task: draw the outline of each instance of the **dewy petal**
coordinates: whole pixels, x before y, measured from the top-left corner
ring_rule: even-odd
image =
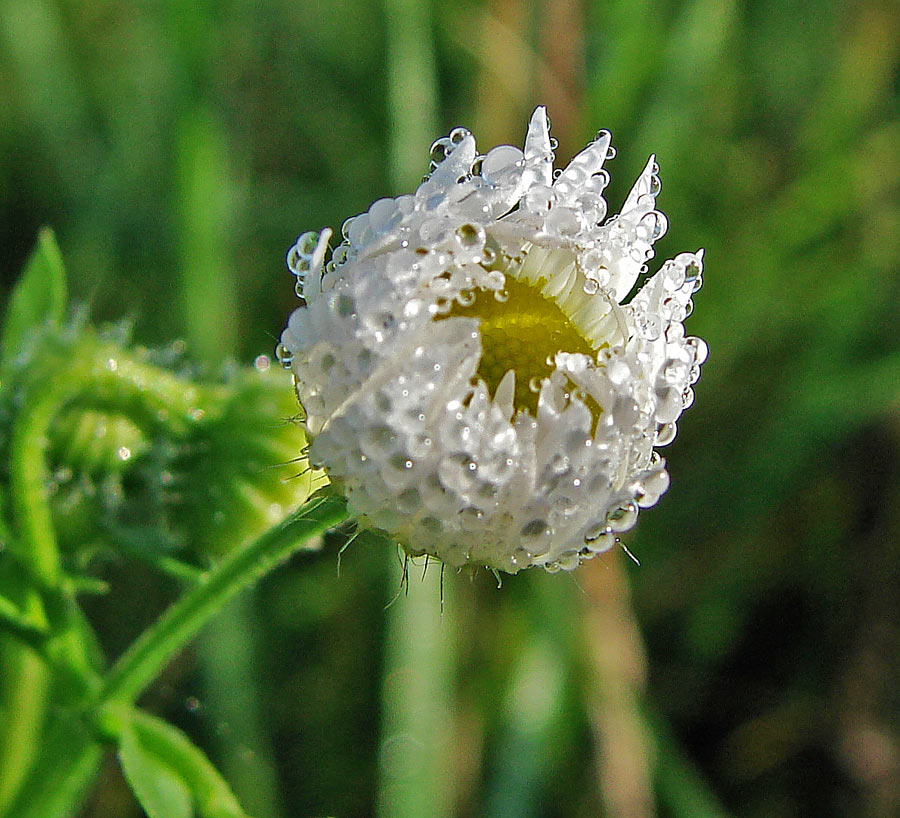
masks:
[[[436,143],[430,174],[413,195],[381,200],[343,226],[344,239],[324,265],[330,232],[303,235],[287,257],[306,303],[291,316],[277,352],[284,365],[293,371],[311,442],[310,460],[325,467],[362,523],[389,531],[413,555],[428,554],[453,566],[480,565],[512,572],[537,564],[551,571],[570,568],[610,547],[635,521],[638,509],[653,505],[669,484],[665,464],[653,448],[671,443],[677,418],[689,404],[707,349],[701,340],[684,336],[683,323],[701,279],[702,253],[684,253],[665,263],[625,302],[652,255],[652,244],[665,230],[665,217],[654,208],[659,182],[652,156],[618,216],[607,217],[604,162],[611,156],[609,133],[603,132],[553,181],[553,148],[545,110],[538,107],[529,124],[524,150],[502,145],[478,161],[474,138],[462,128]]]
[[[594,141],[572,159],[567,167],[554,182],[554,187],[558,190],[565,190],[567,198],[572,198],[583,189],[585,181],[602,169],[603,164],[608,157],[611,140],[611,134],[607,131],[602,131]]]
[[[534,170],[536,180],[539,184],[550,186],[553,181],[553,165],[554,155],[549,133],[549,124],[544,106],[538,106],[532,115],[526,136],[524,153],[526,165]]]
[[[459,178],[463,177],[469,173],[476,156],[476,143],[473,136],[467,134],[433,173],[431,177],[431,184],[436,187],[454,185]]]
[[[633,186],[626,199],[621,212],[623,216],[632,214],[639,209],[643,211],[641,215],[653,208],[655,201],[655,195],[653,191],[653,180],[657,167],[655,155],[651,155],[643,170]],[[642,203],[642,197],[648,197]]]

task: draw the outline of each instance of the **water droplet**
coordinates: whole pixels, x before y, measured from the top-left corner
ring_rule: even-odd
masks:
[[[441,521],[432,516],[426,516],[421,519],[419,524],[422,529],[428,533],[434,535],[440,534],[443,528]]]
[[[276,357],[284,369],[290,369],[293,361],[293,352],[283,344],[278,344],[275,351]]]
[[[668,221],[664,214],[659,211],[653,210],[643,216],[638,226],[639,232],[645,234],[641,237],[652,243],[664,235],[668,227]]]
[[[355,309],[355,303],[353,298],[345,293],[341,293],[333,302],[333,307],[335,311],[340,317],[345,318],[354,315]]]
[[[471,249],[481,247],[485,241],[485,232],[480,226],[469,223],[466,223],[457,228],[456,235],[459,242],[464,248]]]
[[[633,503],[629,502],[610,511],[607,515],[606,521],[610,531],[617,533],[621,533],[629,530],[633,527],[637,520],[638,512],[637,506]]]
[[[558,558],[558,562],[561,569],[567,571],[571,571],[578,567],[580,563],[579,554],[577,550],[568,550],[561,553]]]
[[[258,355],[254,360],[254,367],[257,371],[262,372],[267,371],[270,367],[271,360],[268,355]]]
[[[484,178],[493,184],[499,184],[507,180],[522,164],[524,155],[518,148],[507,145],[501,145],[492,149],[485,157],[482,164],[482,174]]]
[[[535,185],[528,190],[524,197],[524,202],[527,209],[536,213],[546,213],[553,205],[555,199],[555,195],[552,189],[543,185]]]
[[[419,492],[416,488],[410,487],[401,492],[397,498],[396,505],[398,510],[404,514],[410,514],[416,511],[419,507],[421,503]]]
[[[450,141],[453,145],[459,145],[464,139],[470,135],[470,131],[468,129],[461,127],[457,127],[452,130],[449,137]]]
[[[432,162],[436,165],[440,164],[445,159],[447,154],[448,141],[446,138],[442,138],[435,141],[430,148],[430,157]]]
[[[595,523],[586,530],[583,539],[585,546],[593,553],[601,553],[610,549],[615,543],[615,536],[609,529],[606,523]]]
[[[542,519],[534,519],[523,526],[521,530],[521,536],[527,538],[535,538],[544,536],[550,532],[550,528],[546,521]]]
[[[381,455],[385,454],[393,449],[397,440],[397,436],[389,426],[382,425],[366,428],[361,437],[361,446],[368,452],[374,455]]]
[[[303,255],[310,256],[315,252],[319,239],[319,234],[313,231],[309,231],[302,234],[298,239],[295,246],[298,252]]]
[[[479,523],[484,516],[484,512],[480,509],[474,506],[469,506],[462,509],[458,514],[461,525],[465,528],[471,529]]]

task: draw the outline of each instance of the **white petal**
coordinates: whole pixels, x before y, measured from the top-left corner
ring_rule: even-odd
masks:
[[[495,392],[494,401],[495,406],[500,409],[505,419],[508,420],[512,417],[513,411],[513,404],[515,389],[515,372],[511,369],[502,378]]]
[[[476,144],[473,136],[467,135],[432,173],[430,181],[434,187],[455,185],[458,179],[470,173],[476,154]]]
[[[325,256],[327,252],[329,242],[333,232],[331,228],[325,228],[319,235],[318,241],[312,256],[309,272],[303,278],[303,296],[308,302],[321,293],[321,282]]]
[[[534,171],[538,183],[549,186],[552,182],[553,164],[553,152],[549,132],[549,124],[544,106],[538,106],[533,113],[528,127],[524,152],[526,165]]]
[[[626,199],[621,211],[622,216],[639,209],[646,212],[652,209],[652,205],[648,206],[639,201],[642,196],[652,196],[655,202],[655,197],[652,193],[652,178],[658,170],[655,158],[655,155],[651,155],[644,169],[636,181],[632,189]]]
[[[297,268],[309,295],[319,295],[292,316],[282,338],[281,361],[292,369],[314,452],[366,524],[388,529],[412,554],[428,554],[455,566],[478,563],[509,572],[537,564],[551,570],[568,569],[614,542],[603,538],[613,513],[654,502],[667,482],[654,449],[672,441],[675,420],[690,404],[706,346],[683,331],[700,265],[699,254],[681,253],[646,283],[626,308],[622,304],[650,253],[661,217],[649,216],[658,188],[655,160],[651,157],[617,217],[606,220],[598,174],[609,154],[609,135],[603,131],[552,183],[552,144],[546,112],[539,107],[531,117],[524,152],[508,146],[489,152],[480,175],[471,174],[476,151],[474,138],[465,134],[413,196],[380,201],[346,226],[347,239],[335,250],[327,277],[320,277],[329,235],[324,232]],[[543,359],[527,371],[507,371],[494,388],[479,367],[484,353],[497,354],[481,334],[482,305],[470,294],[498,289],[501,274],[535,287],[534,298],[549,298],[596,353],[586,355],[560,350],[541,381],[536,410],[516,409],[516,384],[542,371]]]
[[[567,167],[554,182],[554,187],[563,188],[571,186],[573,195],[577,193],[588,178],[599,171],[607,157],[611,140],[611,134],[607,131],[603,131],[599,137],[573,158]]]

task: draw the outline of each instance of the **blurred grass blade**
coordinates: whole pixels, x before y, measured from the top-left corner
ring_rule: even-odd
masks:
[[[211,114],[201,109],[183,115],[180,125],[178,144],[177,206],[180,218],[182,265],[181,304],[188,341],[194,355],[207,362],[219,362],[234,352],[238,316],[235,282],[229,252],[230,219],[233,197],[226,139],[221,126]]]
[[[720,803],[696,767],[685,755],[659,717],[647,717],[657,745],[657,762],[654,774],[655,783],[660,802],[665,805],[666,813],[674,818],[730,818],[730,814]]]
[[[223,773],[246,808],[257,818],[268,818],[281,814],[276,758],[266,721],[266,699],[260,685],[259,670],[258,634],[264,632],[264,621],[257,611],[255,589],[250,589],[222,609],[198,640],[197,650],[203,682],[205,708],[230,729],[216,738],[215,754]]]
[[[240,344],[237,331],[239,326],[238,299],[230,242],[235,197],[227,133],[221,121],[209,110],[198,108],[182,113],[178,144],[178,203],[182,265],[180,301],[187,340],[194,357],[212,365],[235,354]],[[206,698],[210,707],[230,726],[240,741],[217,738],[217,750],[225,770],[244,802],[261,818],[279,815],[277,783],[271,771],[274,766],[269,738],[263,727],[261,698],[254,673],[251,634],[256,623],[252,591],[226,607],[207,627],[198,642],[198,651]],[[203,33],[202,12],[189,2],[172,6],[179,14],[179,31],[193,31],[197,36],[179,44],[187,65],[200,58],[192,49]],[[226,667],[219,659],[225,650],[230,657]]]
[[[7,99],[15,93],[12,88],[18,87],[21,93],[16,102],[8,101],[10,107],[25,106],[34,127],[26,131],[30,136],[36,132],[41,147],[60,176],[61,186],[52,188],[54,197],[65,201],[72,192],[87,193],[91,186],[85,184],[85,176],[92,177],[93,166],[101,151],[101,143],[92,120],[90,95],[80,69],[84,66],[67,26],[67,13],[54,0],[30,0],[26,2],[0,2],[0,45],[4,64],[10,64],[18,81],[6,86],[8,75],[4,75],[3,98]]]
[[[45,324],[59,324],[64,318],[67,299],[66,277],[62,257],[53,232],[47,227],[40,232],[37,244],[12,294],[4,322],[0,347],[0,376],[5,377],[14,359],[23,349],[30,331]]]
[[[452,597],[447,598],[441,612],[441,565],[434,562],[423,576],[421,567],[409,563],[410,573],[402,580],[399,568],[394,575],[406,590],[392,604],[388,611],[386,655],[382,688],[382,713],[379,798],[376,811],[380,818],[449,818],[453,813],[453,795],[457,787],[448,761],[453,755],[451,704],[454,698],[453,675],[456,663]],[[446,596],[453,586],[448,583],[443,590]]]
[[[569,670],[557,647],[547,637],[540,637],[525,649],[519,659],[503,709],[503,722],[492,766],[493,774],[487,785],[484,818],[536,818],[544,813],[542,799],[546,782],[560,763],[560,734],[565,730],[566,704],[565,687]]]
[[[738,20],[738,6],[731,0],[692,0],[679,6],[678,15],[669,34],[653,102],[644,111],[634,143],[639,146],[653,146],[653,150],[661,157],[672,160],[682,152],[690,149],[692,143],[689,135],[694,134],[702,121],[698,114],[704,100],[704,91],[717,75],[713,68],[726,50],[733,36]]]
[[[456,656],[451,639],[452,627],[440,610],[443,586],[441,566],[436,564],[420,579],[412,579],[403,571],[408,594],[394,602],[388,613],[385,669],[382,684],[381,774],[377,808],[380,818],[419,818],[424,815],[440,818],[452,814],[453,778],[446,764],[451,745],[448,705],[453,697],[451,682]],[[438,92],[432,30],[432,3],[413,0],[383,0],[388,36],[388,104],[391,117],[390,150],[390,174],[393,188],[406,191],[415,185],[427,167],[427,150],[436,136]]]
[[[126,778],[150,818],[192,818],[195,814],[201,818],[244,818],[245,813],[237,801],[228,784],[201,750],[181,731],[163,720],[138,710],[132,710],[125,715],[119,738],[119,756]]]
[[[384,0],[384,6],[388,37],[388,51],[387,55],[389,76],[388,101],[391,120],[390,155],[390,172],[393,185],[397,190],[407,191],[416,185],[427,168],[427,152],[433,140],[439,136],[436,132],[438,93],[432,31],[432,5],[426,0]]]

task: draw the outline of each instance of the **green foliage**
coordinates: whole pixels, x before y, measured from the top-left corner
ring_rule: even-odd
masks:
[[[21,355],[32,340],[29,336],[43,328],[57,327],[63,320],[67,302],[67,293],[65,271],[60,251],[53,233],[48,229],[43,229],[39,235],[37,246],[31,256],[19,281],[10,298],[0,339],[0,377],[6,378],[17,356]]]
[[[129,725],[122,730],[118,753],[126,779],[149,818],[192,818],[194,812],[190,790],[184,781],[170,764],[165,754],[159,756],[144,746],[136,731]]]
[[[322,497],[301,505],[323,481],[304,466],[302,433],[290,422],[274,420],[290,401],[265,373],[232,371],[219,382],[201,382],[163,366],[165,356],[126,346],[117,332],[97,331],[82,321],[63,324],[62,264],[53,240],[46,233],[15,291],[4,337],[17,350],[0,393],[0,465],[11,491],[3,510],[4,549],[0,550],[0,648],[4,657],[3,717],[0,721],[0,815],[60,817],[72,813],[97,770],[101,742],[116,741],[127,780],[150,817],[241,818],[243,811],[212,764],[179,730],[127,706],[223,605],[301,547],[346,517],[343,501]],[[77,597],[86,590],[106,594],[108,583],[90,575],[100,557],[123,560],[138,554],[151,566],[189,582],[189,590],[105,673],[106,660]],[[165,503],[152,502],[154,491],[169,492],[169,483],[182,489],[167,502],[180,510],[176,521],[166,519]],[[277,472],[289,452],[289,469],[300,468],[306,479],[286,481]],[[218,503],[203,502],[185,487],[198,480]],[[124,495],[158,513],[126,514]],[[41,298],[46,276],[57,276],[56,297]],[[186,550],[187,541],[203,568],[170,553]],[[181,531],[182,540],[167,541],[166,526]],[[53,694],[57,713],[48,714],[48,692]],[[215,541],[200,535],[218,527]],[[217,509],[230,506],[232,518]],[[127,532],[118,522],[130,518]],[[207,471],[210,456],[217,469]]]
[[[123,721],[118,738],[118,754],[125,776],[149,818],[229,818],[247,818],[227,784],[202,752],[180,731],[163,721],[135,710],[119,714]]]

